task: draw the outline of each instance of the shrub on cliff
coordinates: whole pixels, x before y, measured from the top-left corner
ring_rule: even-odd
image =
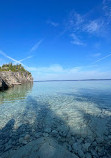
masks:
[[[31,74],[29,71],[25,70],[25,68],[20,64],[14,65],[11,63],[7,64],[3,64],[0,68],[0,71],[6,71],[19,72],[28,72],[26,73]]]

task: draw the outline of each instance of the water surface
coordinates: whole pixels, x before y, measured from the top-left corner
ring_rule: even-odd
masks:
[[[78,143],[82,151],[84,151],[84,155],[89,150],[90,154],[94,150],[96,157],[100,157],[100,155],[110,157],[110,150],[111,150],[109,142],[111,143],[111,87],[111,81],[63,81],[65,82],[59,81],[61,82],[35,82],[32,84],[28,84],[20,85],[3,92],[0,92],[0,134],[1,132],[0,141],[2,148],[0,145],[0,152],[2,153],[6,151],[11,149],[15,149],[41,136],[48,137],[53,137],[59,143],[64,146],[70,151],[78,155],[78,154],[75,148],[74,143]],[[27,133],[31,137],[23,142],[24,138]],[[88,149],[86,147],[84,150],[84,143],[89,143]],[[7,148],[7,143],[11,147]],[[97,150],[102,149],[102,152]],[[84,156],[79,155],[80,158]],[[20,141],[21,137],[23,140]],[[96,145],[98,147],[96,150]],[[99,145],[102,144],[102,147]]]

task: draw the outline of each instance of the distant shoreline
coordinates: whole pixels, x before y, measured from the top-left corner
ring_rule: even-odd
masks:
[[[36,82],[55,82],[68,81],[107,81],[111,80],[111,79],[82,79],[80,80],[45,80],[33,81]]]

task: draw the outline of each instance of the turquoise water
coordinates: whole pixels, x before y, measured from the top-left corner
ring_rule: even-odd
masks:
[[[107,148],[104,147],[104,151],[109,150],[109,145],[107,142],[111,141],[111,123],[110,125],[111,117],[111,81],[60,81],[58,82],[35,82],[32,84],[28,84],[20,85],[3,92],[0,92],[0,131],[2,135],[0,138],[0,142],[2,143],[2,147],[0,149],[1,153],[6,151],[7,145],[11,139],[12,143],[10,148],[17,148],[20,146],[24,145],[24,143],[20,142],[20,138],[25,136],[25,134],[29,134],[31,139],[24,142],[27,143],[33,139],[37,139],[41,134],[46,137],[52,137],[58,141],[62,146],[65,142],[68,146],[70,143],[70,151],[73,152],[71,141],[73,139],[77,142],[81,141],[82,143],[90,141],[90,151],[94,146],[92,146],[92,142],[96,141],[97,144],[101,143],[105,141],[107,145]],[[4,131],[6,131],[6,136],[3,136]]]

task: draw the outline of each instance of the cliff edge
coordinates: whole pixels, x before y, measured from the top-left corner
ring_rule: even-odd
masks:
[[[15,85],[22,84],[26,82],[33,82],[33,79],[31,73],[30,73],[24,69],[23,69],[22,65],[20,70],[20,66],[17,70],[17,67],[15,72],[15,69],[9,70],[11,69],[6,69],[6,67],[2,67],[1,71],[0,72],[0,90],[2,90],[6,89]]]

